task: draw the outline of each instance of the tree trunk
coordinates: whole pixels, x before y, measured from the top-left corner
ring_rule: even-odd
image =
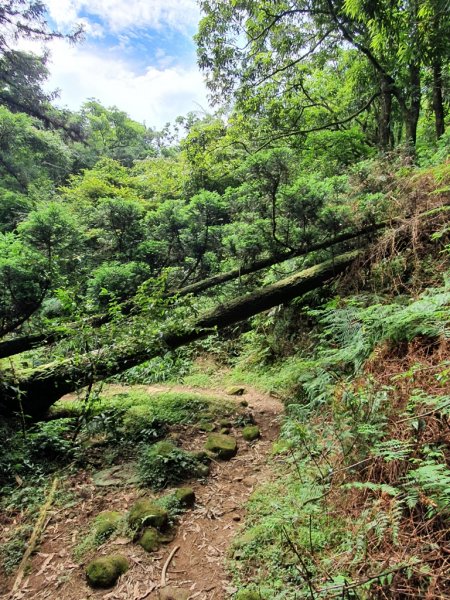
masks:
[[[420,67],[414,63],[409,66],[410,76],[410,104],[404,114],[405,118],[406,142],[408,144],[414,149],[417,141],[417,127],[420,114],[421,99],[420,76]]]
[[[441,61],[436,58],[433,62],[433,108],[435,116],[435,122],[436,138],[438,139],[445,133],[445,115],[443,97],[443,89],[442,66]]]
[[[132,340],[83,355],[75,360],[68,359],[12,375],[10,380],[4,378],[0,385],[0,404],[2,414],[20,413],[34,417],[44,414],[51,405],[64,395],[88,384],[117,374],[163,353],[207,336],[213,331],[246,319],[259,313],[320,287],[337,275],[341,273],[358,257],[360,251],[352,251],[308,269],[250,294],[240,297],[222,305],[192,321],[190,325],[179,331],[166,334],[152,343],[148,340]]]
[[[390,82],[382,73],[380,80],[380,88],[381,92],[380,99],[379,133],[379,144],[381,149],[385,151],[389,149],[391,141],[391,126],[392,104],[392,95],[393,97]]]

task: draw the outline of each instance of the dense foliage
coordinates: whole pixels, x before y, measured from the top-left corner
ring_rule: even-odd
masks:
[[[288,411],[276,453],[281,476],[252,496],[244,539],[236,540],[231,566],[237,585],[268,599],[448,597],[450,586],[448,575],[449,468],[449,245],[450,137],[448,127],[450,71],[448,5],[442,0],[379,2],[327,0],[204,0],[197,41],[199,62],[219,111],[209,115],[188,114],[159,131],[137,122],[117,107],[105,107],[91,98],[75,113],[54,108],[54,95],[44,92],[48,57],[10,50],[11,41],[30,36],[46,41],[61,35],[48,26],[44,4],[30,0],[0,2],[0,409],[10,417],[0,423],[0,479],[20,507],[37,508],[47,476],[65,465],[101,466],[140,454],[140,481],[157,489],[205,471],[199,458],[162,440],[172,425],[193,425],[210,403],[194,395],[166,394],[145,400],[139,394],[104,397],[96,383],[113,375],[122,383],[185,382],[207,386],[213,376],[192,364],[197,355],[208,354],[234,370],[231,377],[282,395]],[[349,272],[336,281],[318,282],[306,295],[287,304],[281,295],[262,314],[219,333],[207,327],[208,339],[172,353],[168,341],[180,331],[188,332],[182,344],[195,340],[196,316],[233,305],[234,300],[328,261],[338,265],[341,253],[361,249]],[[23,411],[23,382],[38,382],[43,373],[56,372],[65,391],[78,391],[77,399],[56,407],[50,420],[33,423]],[[22,554],[27,527],[4,550],[4,569],[13,569]],[[86,374],[84,390],[72,379],[77,370]]]

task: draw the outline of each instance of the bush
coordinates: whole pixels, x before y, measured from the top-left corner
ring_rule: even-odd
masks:
[[[75,419],[71,418],[64,418],[46,422],[42,422],[37,424],[27,437],[27,443],[32,457],[53,461],[57,461],[65,459],[73,455],[76,445],[72,439],[72,435],[75,425]]]
[[[207,468],[195,454],[187,452],[175,446],[169,442],[163,441],[149,447],[144,448],[139,461],[139,474],[140,480],[143,485],[147,485],[155,489],[161,489],[169,485],[173,485],[192,477],[203,476],[207,473]]]

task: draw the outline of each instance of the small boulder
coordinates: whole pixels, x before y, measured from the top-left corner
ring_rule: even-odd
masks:
[[[90,586],[96,588],[107,588],[112,587],[120,576],[128,570],[129,564],[126,558],[121,555],[109,555],[92,560],[87,566],[86,571],[87,580]]]
[[[137,500],[131,508],[128,517],[128,522],[131,528],[137,529],[145,525],[154,527],[158,529],[162,529],[168,524],[168,512],[164,509],[156,504],[152,501],[147,499]]]
[[[187,600],[191,597],[191,593],[189,590],[185,590],[181,588],[177,588],[172,586],[168,586],[161,589],[159,593],[159,600]]]
[[[231,429],[232,427],[232,422],[228,419],[221,419],[219,422],[220,427],[222,428]]]
[[[175,492],[175,496],[179,503],[183,507],[189,508],[195,505],[195,493],[193,489],[189,487],[184,487],[182,488],[178,488]]]
[[[214,453],[219,459],[228,460],[235,456],[237,452],[237,443],[235,438],[231,436],[222,434],[209,434],[205,447],[207,451]]]
[[[142,548],[148,552],[154,552],[158,550],[160,545],[161,541],[158,530],[152,527],[148,527],[144,532],[138,541],[138,543]]]
[[[233,386],[229,388],[228,388],[226,392],[229,395],[240,396],[244,395],[246,391],[245,388],[237,386]]]
[[[244,427],[242,431],[243,438],[247,441],[250,442],[255,440],[259,438],[260,436],[260,429],[258,426],[254,425],[249,425],[245,427]]]

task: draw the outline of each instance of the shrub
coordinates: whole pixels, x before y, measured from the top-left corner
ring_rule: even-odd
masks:
[[[139,476],[142,484],[147,485],[155,489],[160,489],[177,483],[193,477],[205,475],[207,470],[200,460],[195,454],[187,452],[182,449],[178,448],[169,442],[163,441],[149,447],[144,448],[139,461]]]

